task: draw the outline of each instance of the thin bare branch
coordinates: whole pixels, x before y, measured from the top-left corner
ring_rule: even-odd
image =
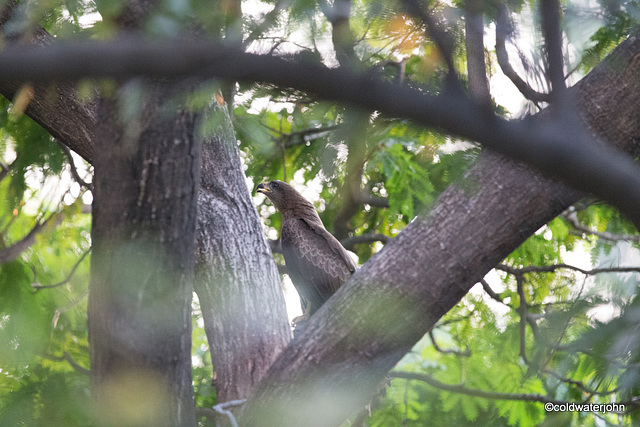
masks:
[[[409,13],[418,18],[426,25],[428,35],[434,42],[438,48],[446,64],[448,70],[446,83],[448,89],[455,91],[460,90],[460,83],[455,68],[453,57],[453,43],[449,36],[440,27],[430,11],[425,11],[418,0],[404,0],[404,3]]]
[[[506,40],[511,32],[511,27],[509,21],[509,11],[506,5],[500,4],[498,7],[498,18],[496,22],[496,54],[498,63],[502,71],[512,82],[524,97],[534,102],[550,102],[551,96],[547,93],[538,92],[529,86],[529,84],[522,79],[513,68],[510,63],[508,54],[506,48]]]
[[[462,351],[453,349],[443,349],[438,345],[433,333],[433,330],[430,330],[428,333],[432,343],[434,349],[440,353],[447,354],[453,354],[460,357],[468,357],[472,354],[468,348]]]
[[[68,275],[64,279],[57,283],[50,285],[42,285],[36,282],[32,283],[31,286],[35,291],[33,292],[36,293],[42,289],[47,289],[59,287],[69,282],[75,273],[78,267],[89,254],[91,252],[91,248],[89,248],[80,257],[73,266]]]
[[[579,222],[576,212],[565,212],[562,216],[568,221],[570,222],[575,229],[585,234],[590,234],[606,240],[614,242],[623,241],[636,242],[640,242],[640,235],[627,235],[615,234],[607,232],[602,232],[588,228]]]
[[[480,282],[482,286],[485,291],[490,297],[496,301],[504,304],[503,298],[502,298],[494,291],[493,290],[485,279],[482,279]]]
[[[392,238],[384,234],[376,233],[366,233],[361,235],[356,236],[352,236],[341,240],[341,244],[348,250],[353,250],[356,244],[368,244],[376,242],[381,242],[385,244]]]
[[[357,199],[360,204],[365,204],[376,207],[385,208],[389,208],[389,203],[388,199],[371,195],[363,191],[362,190],[358,196],[357,194]]]
[[[516,275],[517,285],[517,290],[519,297],[519,305],[518,310],[520,317],[519,327],[520,345],[520,356],[525,363],[529,364],[526,352],[526,326],[528,318],[527,315],[527,303],[526,296],[524,292],[524,277],[520,274]]]
[[[530,266],[522,268],[516,268],[503,264],[498,264],[495,268],[499,270],[504,271],[510,274],[519,275],[530,273],[552,273],[559,269],[568,269],[576,271],[586,275],[593,275],[603,273],[621,273],[636,272],[640,273],[640,267],[619,267],[597,268],[588,270],[567,264],[561,263],[547,266]]]
[[[548,369],[544,369],[541,371],[555,378],[559,381],[572,385],[580,389],[586,393],[593,395],[606,396],[617,392],[618,388],[617,387],[611,390],[604,391],[600,391],[594,390],[588,387],[580,381],[573,380],[569,378],[564,377],[558,373],[552,370]]]
[[[315,139],[320,138],[339,128],[339,125],[330,125],[316,128],[312,128],[286,133],[264,124],[262,125],[280,136],[276,137],[278,141],[284,141],[284,147],[287,148],[304,144]]]
[[[279,16],[284,9],[288,1],[284,0],[278,0],[275,4],[273,9],[264,16],[262,22],[253,30],[251,32],[243,42],[245,48],[249,46],[253,42],[261,38],[265,31],[269,30],[273,25],[277,24]]]
[[[90,375],[90,370],[83,367],[76,362],[71,356],[68,352],[63,352],[62,356],[44,355],[43,357],[49,360],[56,361],[66,361],[70,364],[73,369],[82,374],[88,376]]]
[[[238,427],[238,423],[233,413],[228,409],[230,408],[237,407],[245,403],[246,399],[239,399],[235,400],[219,403],[211,408],[216,412],[227,417],[232,427]]]
[[[398,371],[391,371],[388,375],[392,378],[401,378],[411,380],[416,380],[424,382],[435,388],[446,391],[471,396],[497,400],[514,400],[546,403],[561,404],[569,403],[571,402],[560,401],[548,396],[537,394],[513,393],[506,393],[483,390],[467,388],[463,384],[453,385],[444,383],[437,380],[431,376],[423,373]]]
[[[74,161],[73,156],[70,149],[64,144],[57,139],[55,140],[64,152],[67,157],[69,164],[71,173],[75,180],[82,186],[86,188],[91,191],[93,191],[93,187],[92,183],[88,183],[80,176]]]

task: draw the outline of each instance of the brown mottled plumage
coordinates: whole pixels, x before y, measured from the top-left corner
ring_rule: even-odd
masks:
[[[289,276],[306,305],[305,315],[310,316],[328,299],[357,268],[355,263],[337,239],[326,230],[313,205],[308,201],[290,185],[281,181],[272,181],[268,183],[258,185],[257,191],[265,194],[282,214],[281,240],[283,253]]]

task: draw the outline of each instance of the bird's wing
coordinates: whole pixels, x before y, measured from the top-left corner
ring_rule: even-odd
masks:
[[[291,279],[301,296],[311,304],[312,312],[316,310],[334,293],[356,268],[356,264],[339,242],[323,226],[301,218],[292,218],[285,221],[282,226],[281,237],[283,253]]]

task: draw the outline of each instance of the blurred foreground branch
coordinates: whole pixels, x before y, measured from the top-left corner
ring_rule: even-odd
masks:
[[[343,69],[329,69],[320,63],[287,61],[273,56],[248,54],[237,48],[200,41],[168,40],[154,42],[141,38],[124,38],[110,42],[73,42],[40,48],[10,47],[0,54],[0,82],[73,80],[85,77],[122,79],[137,76],[180,78],[190,76],[232,78],[242,81],[266,82],[313,93],[322,98],[379,111],[390,116],[409,118],[423,125],[442,130],[454,135],[479,142],[518,161],[524,161],[547,173],[559,177],[577,189],[595,194],[617,206],[636,224],[640,224],[640,171],[630,157],[597,142],[574,124],[570,126],[537,118],[521,121],[505,121],[482,106],[461,95],[429,95],[408,87],[386,82],[369,74]],[[640,43],[639,37],[630,37],[630,43]],[[605,71],[596,67],[592,74]]]

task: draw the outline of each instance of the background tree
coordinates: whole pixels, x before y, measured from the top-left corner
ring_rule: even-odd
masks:
[[[65,85],[47,83],[60,78],[117,77],[127,95],[119,104],[133,130],[163,128],[152,119],[170,120],[167,111],[198,111],[206,104],[215,112],[190,122],[179,141],[193,143],[193,135],[203,135],[203,170],[199,200],[198,279],[200,310],[196,304],[194,338],[196,405],[203,407],[216,402],[208,383],[213,374],[219,402],[248,396],[288,340],[275,272],[239,168],[255,182],[277,178],[307,183],[327,225],[359,256],[363,269],[315,316],[306,333],[283,352],[245,405],[245,424],[337,425],[351,414],[353,422],[372,424],[475,421],[534,425],[555,416],[544,412],[542,402],[627,402],[625,413],[584,412],[561,415],[581,424],[597,417],[613,423],[634,416],[637,351],[635,305],[637,258],[633,222],[637,223],[638,171],[628,158],[592,141],[596,137],[634,154],[638,137],[637,37],[632,32],[636,7],[633,2],[608,3],[600,11],[573,3],[562,7],[562,33],[557,31],[559,5],[547,0],[532,10],[546,48],[519,67],[509,63],[508,40],[529,14],[511,15],[502,5],[408,3],[353,2],[276,4],[265,13],[241,15],[239,4],[214,12],[200,4],[154,3],[139,28],[156,38],[206,32],[215,39],[226,33],[231,44],[140,40],[51,47],[43,52],[8,48],[0,59],[1,90],[14,104],[5,108],[3,143],[7,146],[3,182],[12,198],[7,202],[2,290],[7,294],[2,327],[9,362],[3,368],[3,421],[48,418],[56,403],[72,401],[79,407],[57,412],[60,422],[82,423],[86,381],[77,378],[87,360],[81,301],[73,318],[64,308],[81,300],[86,286],[87,220],[71,207],[47,221],[47,205],[32,207],[43,199],[38,183],[62,171],[66,152],[52,151],[51,134],[92,163],[97,100],[114,91],[114,84],[101,84],[99,98],[91,81]],[[7,5],[0,20],[8,43],[49,43],[41,25],[58,37],[111,37],[115,23],[127,26],[139,18],[133,1],[123,10],[108,2],[99,4],[103,19],[91,27],[78,24],[93,5]],[[505,121],[506,109],[488,99],[485,70],[493,77],[497,65],[530,102],[530,112],[552,105],[522,121]],[[187,99],[169,96],[170,103],[152,102],[139,81],[122,85],[123,80],[138,76],[179,78],[180,84],[194,88]],[[612,202],[622,211],[581,196],[580,192],[502,157],[462,143],[460,138],[477,141],[565,180],[576,188]],[[214,76],[228,79],[222,93],[238,92],[232,117],[241,145],[238,153],[220,106],[228,103],[201,79]],[[414,347],[392,373],[386,396],[376,395],[372,417],[358,410],[374,395],[383,376]],[[71,203],[80,196],[81,183],[51,194],[53,207]],[[267,205],[259,204],[270,237],[275,239],[279,218]],[[45,244],[32,237],[65,227],[76,234],[57,235]],[[61,286],[31,295],[29,286],[47,279]],[[572,268],[574,248],[592,255],[580,269]],[[496,42],[495,51],[482,42],[482,16]],[[593,33],[577,36],[574,23],[593,22]],[[200,324],[206,327],[214,370],[209,364]],[[139,115],[145,101],[163,114]],[[631,33],[612,55],[580,79]],[[144,162],[132,162],[131,170],[142,174]],[[154,179],[157,196],[169,189]],[[565,90],[566,71],[577,85]],[[50,134],[26,120],[25,113],[39,122]],[[266,96],[272,102],[260,111],[258,105]],[[243,354],[239,370],[230,362]],[[521,12],[523,4],[510,3],[511,10]],[[341,106],[319,102],[319,98],[338,101]],[[61,273],[64,257],[74,260]],[[393,237],[380,254],[365,262]]]

